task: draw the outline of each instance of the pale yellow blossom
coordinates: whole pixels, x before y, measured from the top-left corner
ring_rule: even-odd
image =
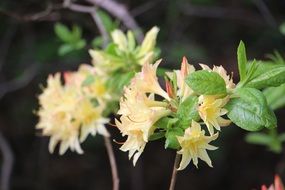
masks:
[[[154,93],[159,95],[163,97],[167,100],[170,100],[170,98],[166,92],[162,89],[158,81],[158,79],[156,75],[157,68],[161,61],[160,59],[153,64],[145,63],[142,67],[142,68],[141,72],[137,73],[133,79],[132,78],[131,84],[132,86],[137,88],[138,89],[142,92],[147,93]]]
[[[122,145],[121,150],[124,151],[129,151],[129,159],[133,158],[133,164],[135,165],[139,157],[143,151],[146,144],[149,138],[153,133],[155,129],[153,125],[161,118],[170,114],[170,111],[168,110],[159,103],[148,97],[143,93],[136,88],[132,88],[128,87],[125,90],[124,98],[121,99],[120,104],[120,109],[117,113],[121,114],[120,121],[116,120],[116,124],[118,128],[121,132],[123,136],[128,136],[126,142]]]
[[[39,121],[36,127],[37,128],[42,130],[43,135],[50,136],[49,151],[53,153],[57,144],[59,144],[59,153],[64,154],[68,148],[81,154],[83,152],[80,146],[80,141],[83,142],[89,134],[93,135],[97,132],[108,137],[108,133],[104,127],[108,120],[102,116],[105,105],[104,101],[95,98],[97,94],[90,90],[86,91],[81,84],[85,80],[87,73],[85,75],[82,68],[77,72],[65,73],[65,84],[61,84],[60,74],[56,74],[55,76],[50,75],[48,79],[48,84],[39,97],[40,108],[37,113],[39,117]],[[96,104],[92,103],[95,101]]]
[[[212,136],[206,136],[204,130],[202,130],[200,124],[194,121],[192,121],[192,123],[190,127],[185,130],[184,136],[178,136],[177,138],[179,143],[181,147],[181,150],[176,153],[183,155],[178,170],[182,170],[186,168],[189,163],[193,160],[193,164],[197,167],[198,167],[198,158],[199,158],[204,161],[212,168],[212,164],[207,152],[207,150],[214,150],[218,148],[209,144],[212,141],[217,139],[218,135],[218,133],[217,133]]]
[[[159,31],[159,28],[155,26],[151,30],[147,32],[145,37],[143,41],[139,51],[138,53],[138,57],[140,57],[139,64],[142,65],[146,63],[148,63],[152,61],[154,57],[154,47],[155,49],[157,35]]]
[[[220,130],[220,126],[227,126],[232,122],[229,120],[225,119],[221,117],[227,113],[227,109],[223,108],[228,101],[229,101],[229,97],[221,98],[216,98],[215,96],[211,96],[201,95],[199,98],[199,104],[198,111],[201,118],[205,123],[211,135],[214,133],[214,128],[218,130]]]

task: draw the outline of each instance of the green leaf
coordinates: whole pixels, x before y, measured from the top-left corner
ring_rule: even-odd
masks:
[[[198,121],[200,117],[199,118],[199,114],[197,110],[198,102],[198,97],[194,96],[190,96],[182,102],[179,106],[177,112],[177,117],[179,120],[179,125],[183,128],[185,129],[189,127],[192,121],[193,120]]]
[[[178,127],[173,127],[175,128],[172,128],[167,131],[165,135],[166,139],[165,144],[165,148],[169,148],[174,149],[176,150],[180,148],[180,145],[177,139],[177,136],[182,136],[184,134],[184,130],[183,129]]]
[[[101,10],[97,10],[96,13],[100,18],[103,24],[105,29],[106,29],[106,31],[110,33],[112,31],[116,28],[116,24],[112,21],[112,19],[105,11]]]
[[[271,64],[267,64],[261,63],[256,70],[254,75],[250,81],[244,86],[249,87],[260,89],[268,87],[275,87],[285,83],[285,65]]]
[[[238,66],[240,78],[240,81],[243,81],[245,79],[246,75],[246,65],[247,61],[245,45],[244,45],[243,41],[240,41],[237,51]]]
[[[94,81],[95,83],[95,77],[92,75],[88,75],[84,81],[83,81],[81,85],[83,86],[87,86],[93,83]]]
[[[226,86],[225,82],[221,76],[218,73],[204,70],[200,70],[202,71],[197,71],[187,76],[186,81],[186,82],[196,93],[206,95],[226,95],[227,91],[226,90]]]
[[[284,22],[280,25],[279,29],[281,33],[281,34],[285,35],[285,22]]]
[[[283,84],[277,87],[272,87],[266,88],[263,92],[267,100],[268,104],[271,108],[271,109],[275,110],[285,106],[285,84]]]
[[[93,106],[96,107],[99,105],[98,99],[96,98],[91,98],[90,100]]]
[[[172,127],[178,120],[178,118],[174,118],[164,117],[162,118],[155,123],[154,126],[157,128],[163,129],[168,130],[166,129],[172,128]]]
[[[263,94],[259,90],[251,88],[241,88],[236,91],[235,95],[239,98],[232,98],[229,102],[225,107],[228,111],[227,115],[233,123],[245,130],[252,131],[256,131],[261,129],[264,127],[269,128],[273,128],[277,126],[277,123],[275,115],[272,111],[267,104],[266,99]]]
[[[278,139],[282,142],[284,142],[285,140],[285,133],[281,133],[280,135],[279,133]]]
[[[103,44],[103,39],[100,35],[99,37],[94,38],[91,43],[92,47],[95,48],[100,48]]]
[[[64,25],[60,23],[56,23],[54,29],[55,32],[58,37],[63,41],[67,43],[70,43],[68,42],[72,41],[73,37],[71,31]]]
[[[86,41],[83,39],[82,39],[78,41],[74,44],[75,49],[78,50],[84,48],[86,44]]]
[[[158,131],[160,132],[156,132],[149,137],[149,141],[153,141],[163,138],[165,135],[165,131]]]
[[[73,41],[77,41],[81,39],[82,34],[82,30],[79,26],[75,25],[73,25],[72,30]]]
[[[276,64],[285,64],[285,61],[281,54],[277,51],[276,50],[272,53],[274,54],[270,54],[266,56],[270,59],[271,59],[272,62]]]
[[[268,135],[263,133],[251,132],[253,133],[248,133],[246,136],[246,142],[253,144],[262,145],[269,145],[271,142],[271,137]]]
[[[131,72],[123,73],[120,72],[113,74],[113,76],[109,78],[109,80],[107,82],[107,87],[115,93],[113,94],[117,94],[119,97],[122,91],[124,86],[128,85],[131,79],[134,77],[135,73],[136,72]]]
[[[60,46],[58,50],[58,54],[61,56],[63,56],[73,51],[74,51],[74,47],[68,44],[64,44]]]

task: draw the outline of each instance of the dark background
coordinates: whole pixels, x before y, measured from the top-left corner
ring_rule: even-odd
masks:
[[[80,63],[90,63],[90,58],[86,49],[71,53],[65,56],[59,56],[56,51],[61,43],[54,33],[53,27],[56,22],[61,22],[68,25],[77,24],[83,29],[83,35],[88,41],[99,35],[98,31],[90,15],[63,9],[58,10],[40,19],[30,19],[32,15],[36,14],[45,10],[48,4],[58,4],[62,1],[32,0],[0,0],[0,29],[0,129],[11,148],[14,159],[14,163],[10,181],[12,190],[78,190],[111,189],[112,185],[111,176],[108,159],[102,137],[98,136],[89,138],[83,145],[85,155],[78,155],[69,151],[63,157],[56,154],[50,155],[47,150],[48,138],[40,137],[40,132],[34,129],[38,119],[32,112],[38,108],[37,95],[41,92],[39,84],[44,84],[49,73],[60,71],[76,69]],[[161,56],[164,60],[162,66],[170,68],[178,68],[183,55],[187,56],[191,64],[206,63],[210,65],[222,65],[229,71],[234,71],[234,80],[237,80],[236,49],[240,39],[246,43],[249,58],[264,59],[268,53],[278,50],[283,56],[285,49],[285,37],[280,33],[279,26],[285,19],[285,0],[191,0],[150,0],[120,1],[120,3],[124,4],[133,15],[142,29],[146,31],[154,25],[159,26],[161,30],[158,39],[158,45],[162,51]],[[188,168],[178,173],[177,190],[203,190],[216,189],[235,190],[260,189],[261,184],[269,185],[273,180],[274,174],[278,173],[285,179],[284,169],[285,161],[284,153],[277,154],[267,151],[265,147],[248,144],[243,140],[246,132],[235,126],[225,127],[219,140],[214,143],[219,149],[210,153],[214,168],[209,168],[204,162],[200,161],[198,170],[191,163]],[[169,150],[165,150],[163,142],[154,142],[147,145],[135,168],[127,158],[127,154],[119,150],[120,145],[113,144],[115,151],[120,177],[120,186],[122,190],[167,189],[169,185],[175,153]],[[284,110],[277,110],[279,132],[284,131]],[[114,139],[122,140],[116,128],[107,127],[113,134]],[[1,163],[3,163],[3,155],[1,151]]]

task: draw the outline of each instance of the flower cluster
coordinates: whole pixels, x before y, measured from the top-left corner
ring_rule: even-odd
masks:
[[[104,100],[109,96],[104,86],[104,82],[97,78],[95,82],[90,85],[85,85],[84,82],[89,75],[94,75],[94,69],[90,66],[86,65],[82,65],[77,72],[68,72],[64,73],[64,85],[61,81],[61,75],[58,73],[53,76],[51,74],[48,79],[47,86],[39,97],[40,108],[37,114],[39,115],[40,120],[36,127],[43,130],[43,135],[51,137],[49,145],[49,151],[52,153],[59,142],[60,144],[59,154],[64,154],[68,148],[79,153],[83,153],[79,142],[83,142],[89,134],[95,135],[97,132],[103,135],[110,136],[104,126],[109,120],[102,115],[106,105]]]
[[[119,113],[121,118],[116,123],[123,136],[127,135],[127,139],[120,149],[124,151],[129,151],[129,158],[133,158],[134,165],[143,151],[146,144],[156,134],[162,134],[161,138],[165,137],[166,141],[165,146],[168,148],[176,149],[178,154],[183,155],[178,170],[184,169],[192,161],[197,168],[198,157],[212,167],[211,161],[206,150],[214,150],[217,148],[208,143],[218,138],[218,132],[221,126],[228,126],[231,121],[222,117],[228,112],[224,107],[230,99],[230,92],[235,86],[231,78],[221,66],[211,69],[205,65],[201,65],[202,69],[208,73],[216,73],[224,85],[225,89],[225,94],[220,94],[198,93],[196,90],[191,88],[191,81],[190,76],[194,76],[196,72],[194,67],[188,63],[187,59],[184,57],[181,65],[181,69],[166,73],[166,92],[160,85],[156,73],[160,60],[153,65],[146,63],[143,66],[141,72],[137,73],[132,80],[130,85],[125,88],[124,95],[121,99]],[[208,136],[202,126],[205,126],[208,130]]]
[[[154,26],[147,34],[141,45],[137,45],[133,33],[129,31],[126,36],[122,31],[116,30],[111,33],[113,42],[104,50],[90,50],[93,65],[81,65],[77,71],[73,72],[65,72],[63,76],[64,83],[61,82],[61,76],[58,72],[55,76],[50,75],[47,82],[47,86],[39,97],[40,109],[36,112],[39,117],[39,122],[35,128],[41,129],[44,136],[50,136],[49,151],[53,153],[57,144],[60,144],[59,153],[64,154],[68,148],[79,153],[83,153],[80,143],[84,141],[89,134],[94,135],[98,132],[99,134],[107,136],[109,135],[104,125],[110,121],[107,118],[108,114],[116,111],[116,108],[109,105],[109,103],[114,104],[118,104],[118,98],[121,94],[123,90],[123,86],[130,82],[131,77],[125,77],[124,73],[128,75],[131,71],[140,69],[145,62],[152,62],[155,56],[156,37],[159,30]]]

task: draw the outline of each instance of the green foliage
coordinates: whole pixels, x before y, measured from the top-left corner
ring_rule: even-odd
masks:
[[[177,118],[173,118],[165,117],[156,122],[154,126],[159,129],[162,129],[166,132],[164,132],[166,140],[165,141],[165,148],[169,148],[174,149],[176,150],[180,148],[179,141],[178,143],[177,136],[181,136],[185,133],[184,132],[183,128],[179,127],[178,123],[179,119]],[[162,133],[161,131],[158,133]]]
[[[165,148],[169,148],[174,149],[176,150],[180,148],[180,145],[177,139],[177,136],[183,136],[184,132],[184,130],[182,128],[178,127],[175,127],[168,129],[165,135],[166,139],[165,144]]]
[[[267,100],[268,104],[271,108],[271,109],[275,110],[285,106],[285,84],[283,84],[277,87],[274,87],[266,88],[263,92]]]
[[[54,28],[55,32],[57,36],[63,43],[59,48],[58,50],[58,54],[62,56],[76,50],[79,50],[85,47],[86,46],[86,42],[83,38],[82,40],[82,31],[80,27],[75,25],[73,26],[71,30],[66,26],[60,23],[57,23]]]
[[[285,22],[284,22],[280,25],[279,29],[281,33],[281,34],[285,35]]]
[[[129,84],[130,80],[134,77],[135,73],[133,72],[128,72],[126,73],[116,73],[112,76],[110,76],[109,80],[107,82],[107,88],[112,90],[112,94],[114,95],[116,94],[120,95],[123,89],[123,87]],[[118,97],[117,97],[118,99],[120,98]],[[114,96],[113,98],[115,98]]]
[[[249,87],[260,89],[268,87],[275,87],[280,85],[284,83],[285,81],[285,65],[269,64],[267,64],[261,63],[256,70],[253,78],[244,86]]]
[[[114,22],[112,18],[104,11],[100,9],[101,10],[97,10],[96,13],[100,18],[104,27],[108,33],[112,32],[114,29],[118,28],[119,23],[118,22]]]
[[[266,133],[254,132],[247,134],[245,139],[246,141],[247,142],[253,144],[266,146],[268,149],[269,150],[275,153],[281,153],[282,151],[282,144],[285,140],[285,133],[279,134],[276,133],[278,132],[274,129],[271,129],[268,134]]]
[[[240,79],[240,81],[243,81],[245,79],[246,75],[246,67],[247,61],[245,45],[244,45],[243,41],[240,41],[240,43],[237,50],[238,67],[239,71]]]
[[[252,88],[240,88],[235,92],[236,98],[231,99],[225,108],[228,110],[227,116],[230,118],[233,123],[245,130],[252,131],[256,131],[261,129],[264,127],[268,128],[272,128],[276,127],[277,123],[275,115],[272,111],[267,104],[266,99],[263,94],[259,90]]]
[[[97,36],[99,37],[94,38],[91,43],[91,44],[93,48],[98,48],[102,47],[103,43],[103,38],[101,36]]]
[[[165,131],[159,131],[157,132],[156,132],[149,137],[149,141],[153,141],[158,140],[164,137],[165,135]]]
[[[185,129],[189,127],[192,121],[193,120],[198,121],[200,118],[197,110],[198,102],[198,97],[194,96],[190,96],[180,104],[177,111],[177,117],[179,120],[179,126]]]
[[[186,82],[190,88],[194,90],[197,94],[210,95],[226,95],[227,91],[226,90],[226,86],[225,82],[221,76],[218,73],[204,70],[200,70],[202,71],[197,71],[193,73],[192,73],[186,78]]]

